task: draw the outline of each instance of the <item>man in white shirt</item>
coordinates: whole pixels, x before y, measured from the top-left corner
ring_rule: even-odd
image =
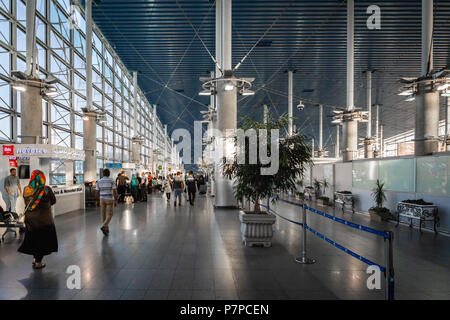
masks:
[[[110,177],[110,173],[109,169],[103,169],[103,178],[97,181],[96,191],[96,195],[100,202],[101,211],[103,226],[100,228],[104,235],[109,235],[109,224],[113,216],[113,210],[116,205],[116,203],[118,196],[116,184]]]

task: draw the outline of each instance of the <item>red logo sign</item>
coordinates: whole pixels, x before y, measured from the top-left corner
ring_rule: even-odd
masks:
[[[14,147],[13,145],[7,146],[9,145],[3,145],[3,155],[6,156],[13,156],[14,154]]]
[[[17,168],[18,166],[17,158],[15,156],[14,158],[10,158],[9,161],[9,165],[10,167],[14,167]]]

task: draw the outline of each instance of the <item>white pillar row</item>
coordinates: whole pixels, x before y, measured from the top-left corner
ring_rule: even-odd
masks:
[[[217,87],[217,129],[222,132],[223,137],[227,142],[223,144],[224,148],[222,153],[226,156],[231,156],[229,148],[225,147],[232,145],[232,137],[227,137],[227,130],[233,130],[237,129],[237,91],[236,87],[228,91],[225,90],[225,81],[219,81]],[[216,58],[219,62],[223,70],[232,70],[232,0],[224,0],[220,1],[216,1],[216,10],[222,11],[215,16],[221,16],[220,21],[216,21],[216,25],[221,24],[221,29],[220,38],[216,38],[216,42],[220,41],[222,51],[221,61]],[[237,202],[233,194],[232,186],[233,182],[222,175],[220,163],[216,163],[216,184],[215,207],[237,207]]]
[[[416,113],[415,136],[415,155],[420,156],[430,154],[439,150],[439,141],[438,137],[439,121],[439,92],[435,91],[429,83],[419,83],[416,98]],[[434,0],[422,0],[422,39],[421,76],[426,76],[433,68],[433,27],[434,21],[433,10]]]
[[[35,86],[31,86],[25,85],[26,89],[24,92],[20,92],[21,98],[21,108],[22,112],[21,117],[21,142],[25,144],[34,144],[42,142],[42,104],[41,89]],[[27,29],[26,40],[26,68],[25,73],[33,80],[39,81],[39,76],[36,70],[36,52],[35,48],[36,44],[35,19],[36,15],[36,0],[28,0],[26,6],[26,25]]]
[[[85,8],[86,16],[85,15],[86,23],[86,67],[86,94],[87,108],[88,112],[83,115],[84,121],[83,120],[84,142],[84,149],[86,155],[84,165],[84,178],[85,182],[96,180],[97,176],[96,145],[96,127],[97,113],[93,110],[92,83],[92,28],[93,24],[92,17],[92,0],[86,0]]]

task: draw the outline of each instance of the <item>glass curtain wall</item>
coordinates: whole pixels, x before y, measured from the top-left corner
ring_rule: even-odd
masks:
[[[43,135],[48,143],[79,149],[83,149],[83,131],[82,108],[86,106],[86,77],[85,62],[86,50],[84,10],[69,0],[37,0],[36,23],[38,58],[40,77],[44,78],[51,74],[60,80],[56,86],[60,94],[47,101],[43,101]],[[97,124],[97,165],[99,169],[109,162],[128,162],[132,160],[132,138],[134,131],[134,91],[132,77],[98,28],[94,25],[92,58],[93,56],[93,103],[96,110],[106,112],[106,122]],[[12,70],[25,71],[26,49],[26,2],[19,0],[0,0],[0,142],[11,142],[20,143],[20,93],[13,90],[9,84]],[[159,119],[153,119],[152,107],[138,87],[137,133],[145,139],[141,153],[142,164],[150,166],[153,135],[154,131],[157,135],[157,148],[163,151],[164,131]],[[82,177],[81,167],[78,163],[76,170],[77,177]]]

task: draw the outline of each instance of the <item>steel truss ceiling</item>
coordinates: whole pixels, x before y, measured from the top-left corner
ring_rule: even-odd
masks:
[[[277,116],[287,111],[287,75],[284,71],[289,68],[297,70],[294,76],[294,107],[302,98],[307,107],[302,111],[294,110],[297,127],[309,134],[318,135],[318,109],[314,106],[315,102],[324,104],[324,144],[331,152],[334,144],[335,129],[330,122],[332,107],[346,107],[346,2],[327,0],[233,0],[233,67],[271,26],[273,26],[237,72],[239,76],[255,77],[254,88],[256,95],[251,97],[238,97],[238,117],[245,114],[262,120],[263,103],[268,104],[272,115]],[[129,70],[140,70],[139,84],[151,102],[159,105],[158,113],[163,123],[167,123],[169,134],[176,128],[185,127],[193,132],[193,121],[202,119],[200,112],[209,104],[209,97],[200,97],[201,83],[197,78],[207,75],[214,65],[202,43],[214,54],[215,48],[215,1],[201,0],[102,0],[95,3],[93,10],[94,20],[111,43]],[[381,122],[385,127],[385,138],[408,130],[414,127],[415,102],[405,102],[403,97],[397,95],[400,77],[419,76],[421,55],[421,0],[376,1],[381,10],[381,30],[369,30],[366,25],[369,15],[366,11],[373,1],[355,0],[355,105],[365,109],[365,76],[361,73],[368,68],[377,70],[373,75],[373,103],[381,103]],[[435,51],[434,58],[435,70],[449,64],[450,38],[450,0],[435,0],[436,6],[434,39]],[[361,124],[360,137],[365,137],[366,124]],[[202,41],[196,36],[193,27],[197,30]]]

